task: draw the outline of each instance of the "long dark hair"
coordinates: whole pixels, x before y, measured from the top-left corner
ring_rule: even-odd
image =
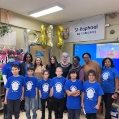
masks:
[[[30,53],[25,53],[24,57],[23,58],[23,62],[26,62],[26,58],[28,54],[29,55],[31,59],[30,60],[31,63],[33,60],[32,54]]]
[[[51,59],[54,58],[55,62],[54,66],[57,67],[58,66],[58,62],[56,56],[51,56],[49,59],[49,64],[45,67],[47,68],[52,66]]]
[[[107,57],[103,59],[102,64],[102,69],[105,65],[105,61],[108,60],[111,62],[111,67],[114,67],[114,64],[112,59],[108,57]]]
[[[72,73],[76,73],[77,75],[76,79],[79,79],[79,75],[76,69],[71,69],[68,74],[68,79],[71,79],[71,75]]]

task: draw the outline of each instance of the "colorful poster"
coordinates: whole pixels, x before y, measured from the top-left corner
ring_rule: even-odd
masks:
[[[96,54],[96,58],[103,58],[108,57],[116,59],[119,59],[119,43],[110,43],[108,44],[97,44]]]

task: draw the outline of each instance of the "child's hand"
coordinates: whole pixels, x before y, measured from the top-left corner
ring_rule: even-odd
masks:
[[[7,100],[5,98],[4,103],[5,104],[7,104]]]
[[[77,93],[73,96],[79,96],[80,95],[80,91],[79,90],[75,92]]]
[[[98,111],[100,107],[101,106],[97,104],[95,107]]]
[[[37,94],[35,97],[36,101],[38,98]]]
[[[113,99],[117,99],[118,95],[117,93],[114,93],[112,96]]]
[[[84,108],[84,103],[81,103],[81,107]]]
[[[21,101],[24,100],[24,96],[21,96],[21,100],[20,98]]]

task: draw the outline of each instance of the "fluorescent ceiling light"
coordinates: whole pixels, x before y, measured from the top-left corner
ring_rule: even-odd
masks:
[[[63,8],[59,6],[55,6],[50,8],[34,13],[29,15],[33,17],[38,17],[42,16],[56,12],[63,10]]]

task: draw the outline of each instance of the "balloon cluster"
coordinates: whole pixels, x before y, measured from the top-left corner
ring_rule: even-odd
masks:
[[[58,39],[57,46],[60,50],[62,48],[64,43],[63,40],[63,34],[64,30],[63,26],[59,25],[58,27],[57,25],[57,35]]]
[[[46,29],[45,25],[41,25],[40,30],[41,35],[40,36],[40,40],[39,40],[43,48],[44,48],[48,47],[46,46],[53,47],[53,40],[52,42],[53,38],[53,26],[51,25],[49,25]]]

